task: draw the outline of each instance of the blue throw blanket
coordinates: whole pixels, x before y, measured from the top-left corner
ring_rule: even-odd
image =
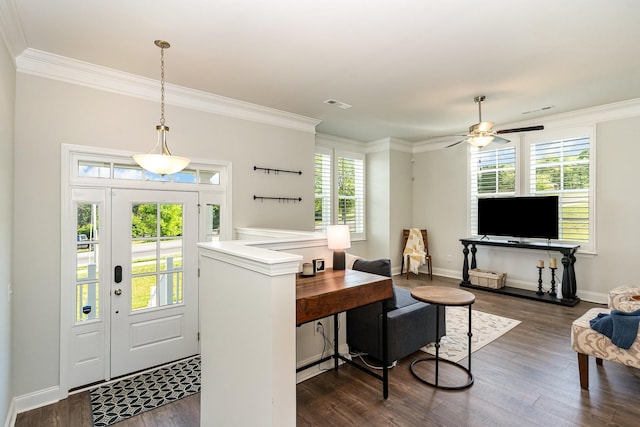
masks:
[[[590,320],[590,324],[591,328],[604,335],[610,338],[613,343],[617,346],[624,349],[629,349],[637,337],[639,322],[640,324],[640,309],[632,312],[627,312],[616,310],[612,310],[610,314],[603,313],[599,313],[596,318]]]

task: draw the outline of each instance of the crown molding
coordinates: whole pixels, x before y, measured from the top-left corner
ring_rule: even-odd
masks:
[[[562,113],[507,124],[496,127],[496,131],[502,128],[523,127],[543,123],[546,129],[598,124],[604,122],[632,117],[636,116],[640,116],[640,98],[636,98],[628,100]]]
[[[413,143],[399,138],[393,137],[388,137],[379,140],[373,141],[367,144],[367,153],[371,153],[387,151],[397,151],[401,152],[412,153],[414,144]]]
[[[582,126],[593,126],[604,122],[627,118],[640,116],[640,98],[628,100],[562,113],[500,125],[495,130],[519,127],[524,127],[539,124],[543,124],[546,131]],[[441,149],[452,143],[451,139],[446,137],[437,137],[418,142],[413,145],[413,153],[418,153],[437,150]]]
[[[316,133],[316,145],[321,147],[330,148],[361,153],[365,152],[367,148],[367,143],[360,141],[353,140],[342,137],[321,133]]]
[[[15,58],[27,49],[27,45],[17,11],[15,4],[15,0],[0,0],[0,34],[15,64]]]
[[[16,68],[18,73],[28,74],[147,100],[157,100],[159,83],[156,79],[151,79],[45,52],[28,48],[16,58]],[[181,86],[165,83],[167,98],[166,104],[256,122],[315,134],[315,129],[320,120],[209,93]]]

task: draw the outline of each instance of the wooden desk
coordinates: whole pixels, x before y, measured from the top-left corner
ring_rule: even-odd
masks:
[[[334,315],[334,354],[326,357],[297,369],[298,372],[334,358],[334,369],[338,369],[338,361],[342,360],[371,375],[383,382],[383,398],[388,398],[387,325],[387,300],[393,296],[392,282],[391,278],[354,270],[328,270],[311,277],[303,277],[299,275],[296,282],[296,324],[299,325],[329,316]],[[382,376],[362,366],[339,354],[338,347],[338,314],[347,310],[367,305],[378,301],[382,304],[383,338],[383,372]]]

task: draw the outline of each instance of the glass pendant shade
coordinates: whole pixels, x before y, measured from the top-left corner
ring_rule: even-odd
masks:
[[[493,141],[494,137],[490,135],[488,136],[477,136],[471,137],[467,139],[467,142],[477,147],[484,147]]]
[[[144,169],[156,174],[165,175],[176,173],[184,169],[191,162],[187,158],[171,155],[166,142],[166,136],[169,131],[169,126],[158,125],[156,128],[158,132],[158,142],[152,151],[154,151],[156,147],[161,146],[162,148],[162,153],[158,154],[157,153],[137,154],[133,156],[134,161],[135,161]]]

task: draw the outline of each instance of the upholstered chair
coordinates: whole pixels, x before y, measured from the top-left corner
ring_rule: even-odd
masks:
[[[436,306],[415,300],[410,294],[410,290],[393,285],[394,297],[387,302],[391,305],[387,314],[388,324],[388,360],[392,362],[405,357],[419,350],[424,346],[436,340]],[[347,342],[351,352],[366,354],[377,361],[382,361],[382,311],[380,304],[377,303],[347,311]],[[391,277],[391,264],[389,259],[382,259],[369,261],[358,259],[353,263],[353,269],[381,275]],[[439,325],[446,325],[444,309],[442,311]],[[441,336],[445,335],[445,328],[441,328]]]

